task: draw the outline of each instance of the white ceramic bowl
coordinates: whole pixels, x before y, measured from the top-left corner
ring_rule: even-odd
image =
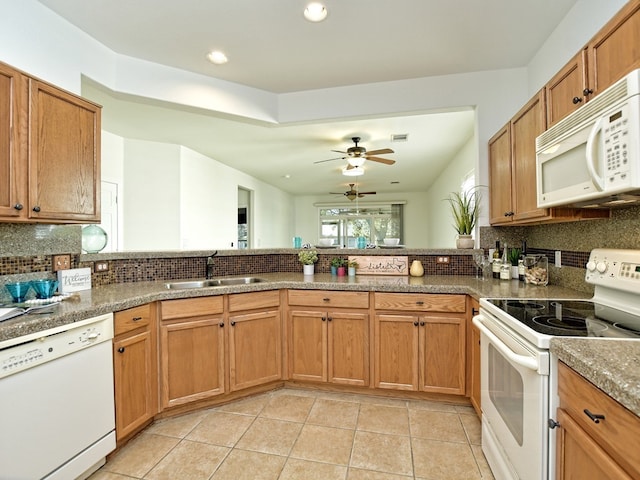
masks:
[[[383,240],[385,245],[389,245],[394,246],[399,244],[399,238],[386,238]]]
[[[322,238],[320,239],[319,240],[319,245],[324,246],[329,246],[333,245],[333,242],[334,240],[330,238]]]

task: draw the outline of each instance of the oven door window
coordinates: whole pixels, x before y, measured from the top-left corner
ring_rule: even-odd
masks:
[[[520,373],[490,344],[488,348],[489,361],[488,390],[491,401],[500,415],[502,419],[519,445],[523,446],[524,420],[524,384]]]

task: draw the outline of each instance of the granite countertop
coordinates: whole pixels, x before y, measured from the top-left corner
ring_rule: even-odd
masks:
[[[22,336],[35,333],[105,313],[118,311],[154,301],[279,289],[327,289],[341,291],[371,291],[417,293],[468,294],[475,298],[588,298],[585,293],[566,288],[551,285],[544,287],[523,284],[517,281],[483,280],[468,276],[427,276],[419,277],[358,275],[354,277],[338,277],[327,274],[318,274],[307,278],[301,273],[267,273],[254,275],[261,278],[264,282],[243,285],[189,289],[166,289],[166,281],[125,283],[97,287],[81,292],[53,307],[50,314],[32,313],[0,323],[0,349],[13,344]],[[601,339],[579,339],[562,337],[551,340],[551,349],[561,360],[635,413],[640,416],[640,342],[625,340]]]
[[[565,288],[551,286],[543,287],[522,284],[516,281],[483,280],[468,276],[427,276],[419,277],[358,275],[354,277],[339,277],[328,274],[317,274],[308,278],[300,273],[266,273],[254,275],[265,280],[264,282],[234,286],[185,289],[167,289],[165,285],[168,281],[124,283],[95,287],[90,290],[82,291],[52,307],[52,314],[33,313],[11,319],[0,323],[0,348],[9,346],[13,339],[101,314],[122,310],[153,301],[278,289],[324,289],[348,291],[372,291],[426,293],[468,294],[476,298],[484,297],[513,298],[584,298],[586,294]]]
[[[628,340],[563,337],[556,337],[551,340],[550,349],[564,363],[637,415],[640,416],[640,342],[636,340]]]

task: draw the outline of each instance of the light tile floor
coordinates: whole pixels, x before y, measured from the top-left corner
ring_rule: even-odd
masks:
[[[225,405],[156,422],[131,441],[89,479],[94,480],[139,479],[166,480],[339,480],[468,480],[494,478],[480,449],[481,429],[479,420],[472,408],[428,401],[402,400],[371,396],[289,389],[282,389]]]

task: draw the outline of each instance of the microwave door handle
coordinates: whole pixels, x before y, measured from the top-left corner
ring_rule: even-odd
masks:
[[[597,155],[595,155],[597,148],[597,136],[601,131],[604,118],[600,117],[596,122],[589,134],[586,146],[586,161],[589,174],[594,184],[599,191],[603,191],[605,187],[603,178],[598,175],[596,171],[595,164],[599,159]]]
[[[509,348],[482,323],[482,316],[477,314],[472,320],[473,324],[484,334],[488,337],[491,342],[496,349],[514,363],[521,366],[534,371],[538,371],[539,367],[539,363],[536,358],[528,356],[519,355],[515,353]]]

